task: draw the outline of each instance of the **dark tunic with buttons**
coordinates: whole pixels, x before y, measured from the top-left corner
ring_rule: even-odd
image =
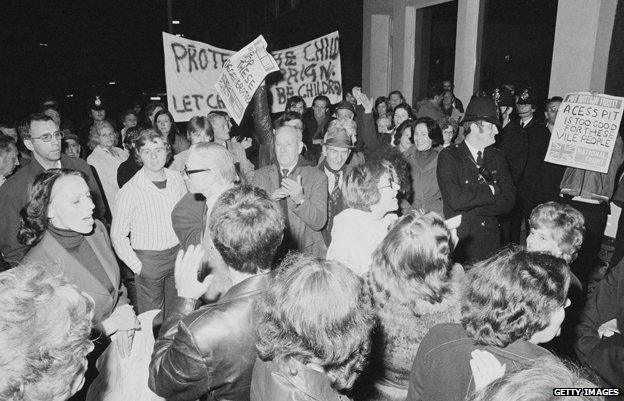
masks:
[[[444,208],[444,214],[447,219],[462,214],[462,222],[457,231],[459,242],[454,252],[454,260],[460,263],[472,263],[488,257],[500,247],[500,227],[496,217],[513,209],[515,198],[515,189],[504,155],[497,149],[491,146],[485,149],[483,159],[484,167],[491,173],[492,179],[491,183],[495,190],[493,194],[489,184],[479,179],[479,170],[476,163],[465,142],[456,145],[452,145],[441,151],[438,158],[437,173],[438,182],[442,196]]]

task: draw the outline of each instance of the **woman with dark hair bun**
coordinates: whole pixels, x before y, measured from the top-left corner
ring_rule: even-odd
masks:
[[[22,218],[18,234],[18,242],[32,247],[23,260],[33,263],[48,263],[54,260],[62,268],[62,272],[70,281],[94,300],[95,305],[93,321],[95,334],[106,336],[116,333],[123,356],[130,352],[134,330],[140,328],[132,307],[128,303],[125,287],[121,284],[119,268],[105,227],[101,222],[93,218],[94,205],[83,174],[77,171],[64,169],[50,169],[37,176],[30,191],[29,201],[21,212]]]
[[[272,283],[258,306],[259,317],[257,349],[259,353],[253,371],[250,395],[250,401],[282,401],[323,400],[330,401],[349,400],[342,392],[350,389],[364,366],[370,347],[370,333],[374,320],[369,297],[362,280],[345,266],[335,261],[321,261],[310,256],[291,254],[276,272]]]
[[[438,145],[443,144],[441,132],[435,121],[428,117],[423,117],[410,124],[406,122],[401,125],[397,130],[397,135],[395,141],[402,141],[401,136],[405,136],[411,132],[411,141],[415,144],[405,151],[405,157],[410,166],[413,193],[412,204],[413,208],[422,210],[426,212],[431,211],[443,215],[443,211],[442,196],[438,185],[437,174],[437,165],[439,150]]]
[[[407,395],[409,373],[420,342],[430,328],[439,323],[460,322],[459,295],[464,276],[463,269],[458,264],[451,274],[450,256],[453,248],[452,232],[447,228],[443,219],[435,213],[422,214],[416,211],[411,211],[395,223],[374,253],[367,280],[378,322],[373,338],[373,359],[367,375],[373,388],[362,391],[359,400],[382,401],[403,401]]]

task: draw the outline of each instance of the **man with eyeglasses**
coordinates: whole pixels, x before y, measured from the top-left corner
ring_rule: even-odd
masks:
[[[190,192],[183,197],[173,209],[171,218],[174,230],[180,242],[182,249],[186,249],[189,245],[202,245],[205,252],[205,272],[210,268],[215,277],[204,299],[209,300],[215,300],[229,288],[229,278],[210,239],[210,235],[207,231],[210,214],[214,205],[221,194],[235,185],[239,180],[232,154],[226,148],[215,143],[206,142],[193,145],[189,150],[189,155],[183,172]]]
[[[85,174],[95,206],[94,217],[106,223],[105,217],[105,208],[100,190],[89,166],[84,160],[69,157],[61,153],[61,142],[64,135],[52,118],[40,113],[29,115],[21,126],[24,146],[33,153],[29,162],[17,171],[0,189],[0,208],[2,215],[0,222],[0,248],[5,264],[4,269],[18,265],[30,247],[20,244],[17,240],[17,234],[20,223],[20,210],[28,201],[28,194],[29,188],[37,175],[49,169],[58,168],[70,169],[80,171]]]

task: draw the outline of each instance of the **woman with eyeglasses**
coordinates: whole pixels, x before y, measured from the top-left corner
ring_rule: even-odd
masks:
[[[179,241],[172,227],[171,216],[174,207],[187,191],[186,186],[180,174],[164,167],[171,151],[168,141],[153,129],[146,129],[141,132],[134,142],[137,161],[144,167],[120,189],[113,213],[113,221],[111,229],[111,238],[118,256],[134,272],[137,292],[137,306],[139,313],[154,309],[164,309],[165,314],[176,298],[174,275],[174,264],[179,245]]]
[[[87,158],[87,162],[94,167],[100,179],[101,184],[108,203],[112,207],[115,203],[116,198],[119,188],[117,181],[117,171],[121,163],[125,161],[128,157],[127,151],[114,145],[117,134],[113,126],[107,120],[99,122],[95,122],[94,125],[98,135],[98,144],[93,151]]]
[[[339,261],[358,274],[362,276],[366,274],[372,261],[372,253],[385,236],[391,223],[399,217],[394,213],[398,208],[397,194],[400,187],[397,174],[393,165],[388,160],[380,160],[372,159],[366,161],[363,165],[355,166],[345,176],[342,189],[343,197],[348,208],[335,216],[331,236],[332,240],[329,246],[326,258]]]

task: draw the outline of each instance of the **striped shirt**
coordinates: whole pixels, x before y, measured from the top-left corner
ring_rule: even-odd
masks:
[[[172,227],[171,213],[175,205],[187,192],[185,184],[180,174],[165,168],[166,188],[158,189],[145,174],[145,168],[142,168],[135,176],[122,187],[117,196],[116,205],[114,209],[111,231],[111,239],[115,250],[120,259],[137,274],[142,266],[134,250],[164,250],[174,247],[179,241]]]

